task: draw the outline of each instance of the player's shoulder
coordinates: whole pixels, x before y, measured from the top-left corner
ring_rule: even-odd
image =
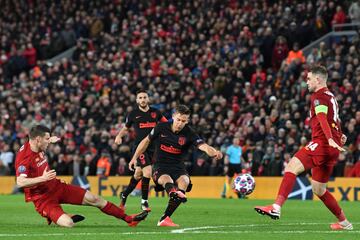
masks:
[[[326,90],[322,91],[316,92],[311,95],[311,100],[314,104],[316,106],[320,104],[321,103],[328,102],[334,97],[333,93],[328,90]]]
[[[192,127],[187,124],[187,125],[184,126],[183,131],[186,133],[193,134],[197,133],[196,132],[193,127]]]
[[[30,159],[33,154],[33,153],[30,148],[30,146],[28,142],[25,143],[25,144],[21,146],[17,153],[17,155],[16,160],[19,161],[26,161]]]
[[[149,112],[159,112],[159,110],[155,108],[150,106],[149,108]]]
[[[169,122],[161,122],[157,123],[156,127],[159,128],[167,128],[171,127],[171,123]]]

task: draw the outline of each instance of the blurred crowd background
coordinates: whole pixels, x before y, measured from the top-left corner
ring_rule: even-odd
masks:
[[[190,125],[211,145],[221,149],[225,153],[235,137],[239,138],[242,149],[242,169],[256,176],[280,176],[292,155],[310,140],[309,115],[310,98],[305,80],[308,68],[315,63],[327,66],[329,73],[329,88],[336,96],[339,105],[343,131],[347,135],[346,152],[341,154],[333,176],[360,176],[360,63],[360,35],[351,38],[343,37],[329,45],[322,43],[307,56],[302,53],[301,49],[330,31],[334,24],[360,22],[360,1],[329,1],[223,0],[164,1],[158,0],[101,0],[97,1],[75,0],[56,1],[44,0],[0,0],[0,175],[14,175],[13,166],[16,152],[24,142],[31,126],[40,123],[50,127],[54,134],[62,138],[62,143],[51,145],[48,154],[51,165],[59,175],[131,175],[126,163],[131,159],[130,149],[135,135],[131,132],[120,146],[114,144],[114,138],[124,123],[126,114],[136,107],[135,92],[141,88],[147,89],[153,106],[158,109],[169,119],[177,103],[187,104],[192,110]],[[190,153],[186,164],[191,175],[224,175],[223,162],[216,162],[195,150]],[[71,59],[62,59],[54,63],[45,61],[73,46],[77,46]]]

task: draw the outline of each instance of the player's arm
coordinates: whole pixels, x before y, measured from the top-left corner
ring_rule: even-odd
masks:
[[[62,139],[56,136],[51,136],[49,139],[49,143],[56,143],[60,141]]]
[[[222,159],[223,155],[222,152],[217,150],[209,145],[205,143],[204,143],[200,145],[199,144],[198,149],[204,152],[209,156],[217,160],[218,160]]]
[[[56,178],[56,174],[55,170],[51,170],[47,171],[47,169],[45,169],[42,176],[37,177],[33,178],[28,178],[27,175],[23,174],[20,174],[16,179],[17,186],[21,188],[27,187],[31,187],[48,181],[53,179]]]
[[[137,147],[135,152],[130,162],[129,163],[129,168],[130,170],[134,170],[134,167],[136,163],[136,159],[142,154],[145,152],[149,145],[151,141],[149,137],[150,136],[147,136],[141,141]]]
[[[328,107],[326,105],[320,104],[316,106],[315,107],[315,113],[318,120],[320,124],[321,128],[327,139],[330,146],[339,150],[340,151],[346,151],[334,141],[333,138],[330,127],[327,120]]]
[[[116,137],[115,139],[115,143],[119,145],[122,143],[122,138],[126,135],[128,134],[129,130],[129,128],[125,126],[119,131],[119,132]]]

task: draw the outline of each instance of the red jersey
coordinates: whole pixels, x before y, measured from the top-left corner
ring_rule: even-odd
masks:
[[[341,140],[342,133],[341,129],[339,116],[338,112],[339,112],[338,104],[333,94],[326,88],[322,88],[316,92],[311,95],[310,124],[312,131],[312,140],[316,140],[326,144],[328,144],[328,141],[322,129],[318,119],[317,120],[316,114],[320,112],[324,112],[327,117],[327,121],[330,127],[332,136],[334,141],[341,146]]]
[[[31,150],[29,142],[26,142],[19,150],[15,160],[16,176],[24,175],[29,178],[35,178],[43,175],[44,170],[49,168],[46,156],[45,156],[44,152],[34,152]],[[25,202],[33,201],[39,199],[45,195],[56,191],[58,183],[62,183],[57,179],[52,179],[52,180],[39,184],[35,186],[24,188],[25,196]]]

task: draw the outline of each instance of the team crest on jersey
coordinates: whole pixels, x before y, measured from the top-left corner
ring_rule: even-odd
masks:
[[[315,107],[316,106],[320,105],[320,104],[319,100],[315,99],[314,102]]]
[[[186,141],[186,138],[184,137],[179,137],[178,141],[179,145],[184,145]]]
[[[151,112],[151,117],[155,119],[156,117],[156,112]]]

